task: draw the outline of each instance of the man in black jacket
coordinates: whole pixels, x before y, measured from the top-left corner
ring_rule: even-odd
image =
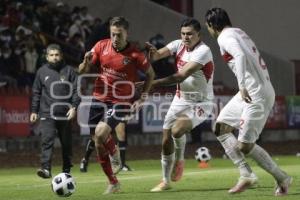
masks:
[[[57,135],[61,143],[63,163],[62,170],[64,172],[69,173],[72,166],[71,162],[72,150],[72,134],[70,128],[70,120],[74,118],[76,114],[76,109],[80,102],[77,92],[77,75],[74,69],[64,63],[62,52],[60,46],[56,44],[51,44],[47,47],[46,54],[47,63],[42,66],[37,72],[32,89],[33,94],[32,99],[30,122],[35,123],[39,118],[40,122],[41,142],[41,167],[36,174],[42,178],[51,178],[51,161],[55,139]]]

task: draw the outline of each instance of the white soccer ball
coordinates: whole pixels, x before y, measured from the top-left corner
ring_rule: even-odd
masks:
[[[208,162],[212,158],[209,152],[209,149],[205,147],[201,147],[197,149],[195,153],[195,159],[199,162]]]
[[[61,173],[57,175],[52,179],[51,185],[51,189],[52,187],[53,192],[59,196],[63,197],[67,197],[73,194],[75,191],[76,186],[75,181],[71,175],[67,173]]]

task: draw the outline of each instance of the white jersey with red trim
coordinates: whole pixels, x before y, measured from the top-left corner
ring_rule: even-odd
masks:
[[[210,48],[203,42],[201,42],[195,46],[193,50],[189,51],[187,49],[181,40],[176,40],[171,42],[166,46],[172,54],[176,54],[176,65],[178,71],[182,70],[185,64],[189,62],[196,62],[204,66],[200,70],[195,72],[184,80],[184,81],[177,85],[177,95],[187,100],[196,101],[210,101],[214,98],[213,87],[213,80],[214,66],[212,54]]]
[[[221,53],[224,59],[237,78],[239,88],[246,88],[248,91],[252,99],[262,98],[267,95],[274,94],[274,90],[272,85],[270,79],[267,67],[258,50],[256,46],[249,36],[245,32],[238,28],[225,28],[221,33],[218,38],[218,45],[219,43]]]

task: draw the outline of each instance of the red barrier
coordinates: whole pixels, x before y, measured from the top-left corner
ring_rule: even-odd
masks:
[[[30,113],[29,105],[30,107],[29,97],[27,96],[0,96],[0,137],[7,136],[7,137],[18,136],[26,136],[30,135],[30,127],[29,118]]]

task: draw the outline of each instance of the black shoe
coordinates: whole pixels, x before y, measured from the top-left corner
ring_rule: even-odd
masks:
[[[42,178],[47,179],[52,177],[51,172],[50,170],[46,169],[38,169],[37,171],[37,175]]]
[[[71,167],[73,167],[72,163],[71,165],[69,165],[65,167],[63,166],[62,172],[66,173],[70,173],[71,169]]]
[[[88,161],[83,158],[80,163],[80,172],[87,172],[88,162]]]
[[[132,170],[128,165],[124,164],[121,169],[121,171],[132,171]]]
[[[61,171],[64,173],[70,173],[71,169],[72,168],[65,168]]]

